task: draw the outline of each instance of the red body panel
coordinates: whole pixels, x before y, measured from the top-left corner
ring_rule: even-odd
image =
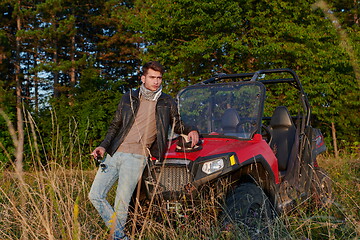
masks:
[[[277,160],[273,152],[269,146],[264,140],[260,139],[256,136],[253,140],[246,141],[233,138],[215,137],[207,138],[203,138],[202,149],[198,151],[194,152],[175,152],[177,140],[173,142],[165,156],[166,159],[185,159],[189,160],[194,161],[200,157],[208,156],[226,153],[231,152],[235,152],[240,164],[258,155],[262,155],[266,160],[274,173],[275,183],[279,184],[279,180],[278,165]]]

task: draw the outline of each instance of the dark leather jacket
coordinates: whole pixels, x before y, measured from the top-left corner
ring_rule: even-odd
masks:
[[[180,134],[186,134],[195,129],[184,125],[179,116],[177,105],[172,97],[164,93],[162,93],[157,102],[156,107],[156,113],[155,115],[156,119],[157,135],[155,140],[150,149],[151,155],[161,160],[167,149],[168,130],[173,127],[175,133]],[[134,118],[138,110],[140,102],[139,95],[139,88],[135,91],[131,91],[124,94],[119,104],[113,120],[103,141],[100,146],[105,148],[107,153],[112,156],[117,150],[120,145],[124,140],[134,122]]]

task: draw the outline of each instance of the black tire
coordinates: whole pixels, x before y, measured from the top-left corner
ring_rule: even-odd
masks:
[[[316,167],[314,171],[312,185],[311,189],[313,194],[312,195],[314,200],[317,207],[327,207],[331,205],[333,201],[332,192],[332,182],[325,170],[319,167]]]
[[[275,212],[268,198],[261,188],[255,184],[251,183],[243,183],[228,193],[225,203],[224,210],[222,217],[222,223],[225,231],[231,231],[235,239],[270,239],[270,230],[275,216]]]

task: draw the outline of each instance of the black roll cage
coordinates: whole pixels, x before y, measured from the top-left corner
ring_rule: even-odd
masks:
[[[309,102],[307,97],[300,82],[299,78],[295,71],[291,69],[287,68],[283,68],[279,69],[274,69],[260,70],[256,72],[252,73],[228,74],[221,73],[217,74],[210,78],[198,84],[209,84],[218,82],[225,79],[241,79],[241,81],[255,81],[263,83],[264,85],[271,84],[284,83],[288,83],[299,90],[300,94],[300,100],[304,109],[306,114],[305,121],[305,126],[310,125],[310,118],[311,110]],[[291,78],[271,79],[265,80],[261,80],[262,74],[273,74],[276,73],[288,73],[292,76]]]

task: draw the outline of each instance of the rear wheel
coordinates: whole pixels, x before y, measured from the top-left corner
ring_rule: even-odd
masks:
[[[319,167],[314,169],[314,174],[312,184],[312,186],[313,198],[318,207],[326,207],[332,204],[332,191],[331,180],[325,170]]]
[[[235,237],[244,237],[248,239],[269,239],[270,232],[270,227],[272,224],[275,213],[268,198],[261,188],[252,183],[245,183],[240,185],[233,190],[229,192],[225,202],[224,211],[222,215],[224,230],[232,232]]]

